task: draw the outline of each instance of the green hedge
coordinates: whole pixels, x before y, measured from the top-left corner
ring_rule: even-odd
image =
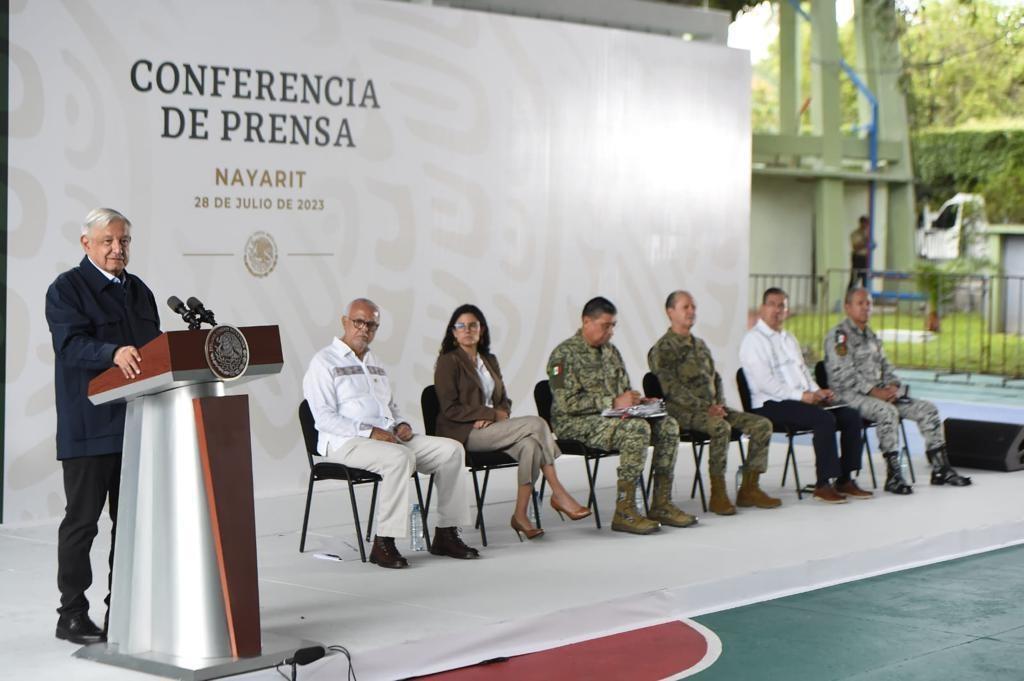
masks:
[[[919,198],[929,201],[934,208],[958,192],[979,193],[985,197],[988,220],[995,223],[1024,223],[1024,128],[1018,124],[996,129],[974,129],[930,130],[915,134],[912,138],[915,173],[918,182]]]

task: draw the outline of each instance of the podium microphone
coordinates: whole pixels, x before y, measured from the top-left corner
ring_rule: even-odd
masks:
[[[171,295],[167,300],[167,305],[187,323],[190,330],[196,330],[200,328],[200,318],[196,315],[176,296]]]
[[[187,306],[192,313],[200,322],[204,322],[213,326],[217,326],[213,311],[206,309],[201,301],[195,297],[189,297],[187,300]]]

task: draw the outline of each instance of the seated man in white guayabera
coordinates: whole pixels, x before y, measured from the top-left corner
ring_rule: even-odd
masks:
[[[430,551],[434,554],[463,559],[478,558],[478,551],[461,542],[458,527],[470,521],[466,479],[463,473],[464,447],[452,439],[415,434],[399,412],[387,374],[369,347],[380,325],[380,310],[372,301],[360,298],[349,303],[342,317],[344,335],[314,355],[303,381],[303,392],[313,414],[318,434],[318,453],[346,465],[374,472],[382,476],[377,504],[377,529],[369,560],[383,568],[405,568],[408,564],[395,545],[395,538],[409,537],[409,479],[414,471],[435,475],[438,520]]]

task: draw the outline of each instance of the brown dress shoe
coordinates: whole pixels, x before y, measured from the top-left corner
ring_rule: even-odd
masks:
[[[869,499],[873,497],[873,493],[862,489],[857,485],[855,481],[851,479],[849,481],[838,483],[834,486],[837,492],[850,498],[857,499]]]
[[[385,568],[399,569],[408,567],[408,561],[400,554],[395,545],[393,537],[381,537],[375,535],[373,546],[370,553],[369,560],[370,562]]]
[[[834,504],[843,504],[848,503],[846,497],[839,493],[833,485],[829,485],[819,486],[815,488],[813,495],[814,499],[827,503]]]
[[[479,557],[479,552],[474,548],[468,546],[461,540],[457,527],[442,528],[437,526],[430,548],[430,553],[436,555],[442,555],[460,559],[474,559]]]

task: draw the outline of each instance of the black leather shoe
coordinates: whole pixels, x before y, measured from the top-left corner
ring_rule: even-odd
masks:
[[[55,632],[56,638],[84,645],[106,641],[106,635],[89,617],[87,613],[59,617]]]
[[[933,469],[930,482],[935,485],[968,486],[972,484],[971,478],[959,475],[954,469],[948,466],[944,466],[939,469]]]
[[[913,491],[911,486],[905,482],[901,475],[889,475],[886,480],[884,486],[885,491],[899,495],[907,495],[912,494]]]
[[[408,561],[400,554],[395,545],[393,537],[385,537],[375,536],[373,546],[370,553],[369,560],[370,562],[385,568],[399,569],[408,567]]]
[[[899,495],[907,495],[912,494],[912,488],[903,477],[897,454],[896,452],[884,453],[887,469],[887,476],[884,485],[885,491]]]
[[[461,539],[456,527],[441,528],[439,527],[435,529],[435,534],[431,544],[430,553],[437,555],[442,555],[460,559],[474,559],[479,557],[479,552],[474,548],[467,546]]]

